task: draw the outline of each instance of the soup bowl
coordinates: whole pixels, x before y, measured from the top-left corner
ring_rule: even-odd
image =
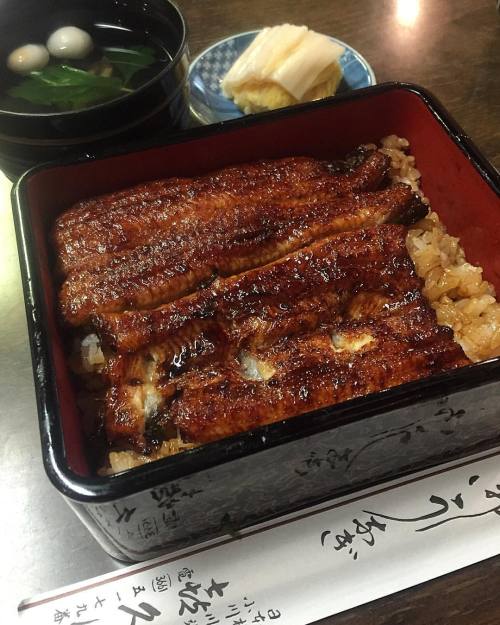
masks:
[[[71,25],[89,31],[99,27],[101,34],[107,26],[115,34],[117,30],[138,35],[138,40],[146,44],[150,41],[163,49],[169,58],[160,69],[138,87],[112,100],[74,110],[34,112],[19,110],[6,98],[0,99],[0,167],[12,180],[35,164],[85,153],[92,157],[95,150],[129,144],[155,136],[163,136],[188,125],[189,117],[187,86],[188,61],[186,24],[178,8],[167,0],[23,0],[22,5],[16,0],[0,0],[0,28],[4,34],[0,49],[3,60],[1,72],[6,72],[6,60],[10,51],[26,43],[45,43],[49,34],[61,27]]]

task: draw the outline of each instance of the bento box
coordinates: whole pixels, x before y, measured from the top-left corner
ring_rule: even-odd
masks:
[[[162,177],[198,175],[226,165],[291,155],[309,155],[321,158],[340,158],[360,144],[374,142],[391,133],[408,139],[423,179],[423,190],[451,234],[460,237],[469,261],[484,267],[484,276],[500,290],[500,177],[431,94],[412,84],[388,83],[343,96],[183,132],[164,144],[146,146],[133,152],[92,155],[73,162],[44,165],[26,173],[13,190],[13,204],[30,339],[44,463],[49,478],[106,551],[120,560],[138,561],[228,534],[337,496],[497,445],[500,441],[500,357],[348,401],[201,446],[116,475],[101,477],[90,471],[72,380],[66,362],[64,342],[56,314],[52,249],[47,235],[57,215],[78,200]]]

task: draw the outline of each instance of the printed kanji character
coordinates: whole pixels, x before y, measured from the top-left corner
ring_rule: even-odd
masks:
[[[311,469],[319,468],[324,461],[324,458],[318,457],[316,451],[311,451],[308,458],[302,461],[301,464],[305,465],[306,469],[295,469],[295,471],[298,475],[303,476],[307,475]]]
[[[346,464],[350,461],[350,456],[353,450],[349,448],[345,448],[342,453],[334,449],[329,449],[326,457],[326,461],[332,469],[336,469],[338,462]]]
[[[434,416],[447,415],[443,421],[448,422],[452,419],[460,419],[466,414],[464,409],[453,410],[455,409],[449,408],[443,408],[437,411]]]
[[[130,509],[125,506],[124,505],[121,511],[116,504],[113,504],[113,508],[114,508],[118,516],[115,520],[116,523],[121,523],[122,521],[129,522],[136,509],[135,507]]]
[[[488,489],[485,489],[485,497],[488,499],[495,498],[499,499],[500,497],[500,492],[496,492],[492,490]],[[500,485],[497,485],[497,490],[500,486]]]
[[[375,512],[367,510],[362,511],[364,512],[382,519],[408,523],[414,523],[418,521],[433,519],[447,513],[449,509],[449,503],[443,497],[432,495],[428,498],[430,502],[438,506],[439,507],[435,510],[417,517],[403,518]],[[423,531],[421,528],[419,531]]]
[[[156,616],[160,616],[161,612],[154,607],[148,603],[142,602],[137,606],[143,611],[142,613],[136,610],[124,605],[120,605],[118,609],[132,616],[132,621],[131,619],[130,625],[136,625],[136,620],[139,619],[149,622],[153,621]]]
[[[228,607],[231,608],[232,612],[226,616],[224,617],[227,619],[233,618],[239,615],[240,613],[240,611],[238,609],[236,604],[229,604]]]
[[[252,621],[252,623],[256,623],[265,622],[266,618],[265,616],[261,614],[260,609],[257,614]]]
[[[62,623],[64,619],[68,618],[69,620],[70,616],[70,611],[68,610],[61,611],[57,609],[56,608],[54,615],[54,622],[57,623]]]
[[[140,533],[144,540],[147,540],[157,535],[158,535],[158,526],[155,517],[148,517],[143,519],[142,519],[138,526],[139,533]]]
[[[152,498],[157,502],[157,508],[171,508],[175,504],[179,502],[179,500],[176,496],[180,493],[182,489],[176,484],[170,484],[170,485],[152,490],[151,493]]]
[[[278,619],[281,617],[281,614],[279,610],[270,609],[267,611],[268,615],[268,616],[271,620]]]
[[[166,574],[160,576],[156,576],[152,581],[152,588],[154,592],[163,592],[167,590],[171,587],[171,580],[170,575]]]
[[[144,586],[133,586],[134,598],[139,594],[142,592],[143,592],[146,590]]]
[[[197,489],[191,489],[190,491],[186,491],[182,492],[182,497],[186,497],[193,498],[194,496],[195,495],[203,492],[203,490]]]
[[[223,597],[223,589],[226,588],[229,584],[229,582],[227,582],[217,583],[212,577],[211,581],[211,585],[207,588],[206,587],[205,591],[210,598],[212,598],[214,593],[216,593],[219,597]]]
[[[162,514],[162,518],[163,522],[167,527],[176,526],[179,520],[178,514],[176,510],[175,509],[171,509],[171,510],[164,511]]]
[[[323,457],[318,457],[316,452],[315,451],[311,451],[309,456],[310,457],[305,460],[305,463],[308,468],[316,467],[320,467],[323,462],[325,461]]]
[[[77,605],[76,608],[77,612],[76,613],[77,618],[79,618],[82,613],[86,611],[87,611],[87,605],[85,604],[81,604],[83,605]]]
[[[94,608],[102,607],[106,599],[100,599],[97,595],[96,597],[96,602],[94,606]]]
[[[380,522],[376,520],[371,515],[370,519],[363,524],[357,519],[352,519],[356,529],[356,534],[363,536],[364,535],[369,535],[362,540],[370,546],[373,546],[375,542],[375,538],[373,534],[373,529],[377,529],[385,533],[386,524]]]
[[[464,507],[464,503],[463,498],[461,493],[458,493],[455,497],[450,500],[460,509],[463,509]]]
[[[348,530],[344,530],[344,534],[336,534],[335,538],[338,544],[333,546],[336,551],[343,549],[352,544],[354,537]]]
[[[197,613],[200,607],[206,612],[208,607],[212,604],[197,597],[198,591],[201,588],[201,584],[196,584],[190,581],[185,582],[185,587],[180,590],[178,594],[181,599],[181,603],[179,611],[179,616],[182,616],[186,610],[192,614]]]
[[[178,574],[178,579],[179,583],[182,579],[186,578],[191,579],[194,572],[193,570],[186,567],[179,571]]]

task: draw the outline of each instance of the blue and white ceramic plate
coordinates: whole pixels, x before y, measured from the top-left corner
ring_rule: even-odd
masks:
[[[243,112],[230,100],[224,96],[221,90],[221,81],[234,62],[250,44],[259,31],[250,31],[229,37],[216,43],[201,53],[192,63],[189,70],[190,104],[192,113],[201,123],[208,124],[236,118],[244,116]],[[345,50],[340,60],[343,72],[343,78],[337,90],[337,94],[377,84],[374,73],[365,59],[354,49],[337,38],[329,37],[335,42],[343,46]]]

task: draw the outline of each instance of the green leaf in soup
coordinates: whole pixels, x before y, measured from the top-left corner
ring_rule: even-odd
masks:
[[[56,107],[60,110],[74,110],[112,99],[122,94],[124,90],[122,80],[118,78],[100,76],[65,65],[49,66],[40,71],[32,72],[19,84],[9,89],[8,93],[11,97],[20,98],[36,104]]]
[[[104,48],[104,56],[113,66],[122,77],[125,84],[128,84],[134,74],[140,70],[150,66],[156,61],[155,51],[151,48],[147,46],[133,46],[129,48]]]

